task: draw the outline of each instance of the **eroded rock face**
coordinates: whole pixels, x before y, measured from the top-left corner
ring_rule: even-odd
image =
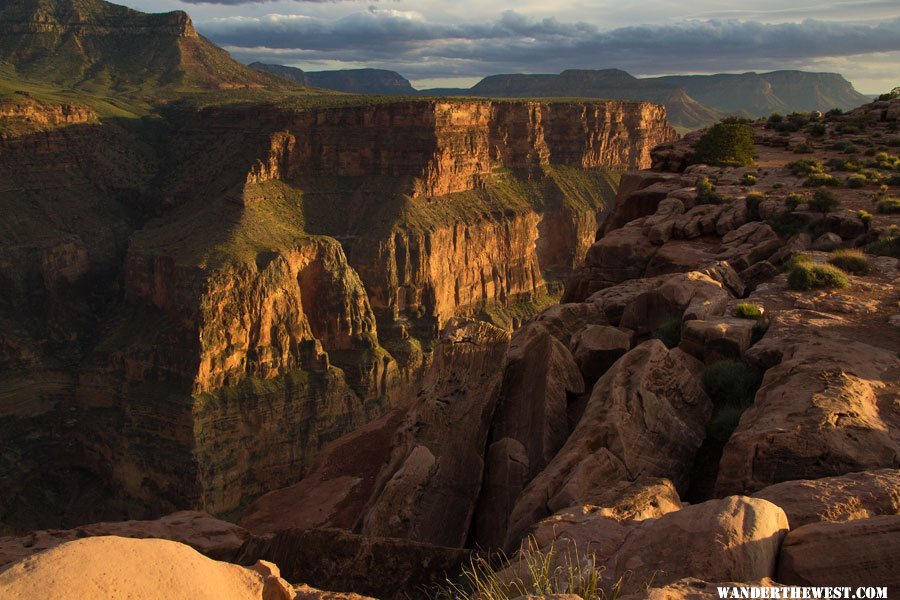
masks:
[[[380,473],[375,494],[361,522],[361,533],[377,537],[397,537],[449,547],[462,547],[465,543],[481,484],[484,465],[482,454],[497,399],[500,374],[496,368],[506,351],[509,338],[506,332],[483,322],[452,320],[443,333],[432,367],[426,376],[415,407],[407,414],[402,430],[398,433],[389,463]]]
[[[792,530],[784,540],[778,564],[777,581],[789,585],[820,586],[887,586],[891,590],[900,583],[900,576],[896,568],[896,558],[900,552],[900,514],[843,522],[828,522],[814,523]]]
[[[338,530],[323,530],[289,530],[248,540],[237,559],[238,564],[252,565],[259,560],[271,561],[279,565],[282,577],[292,582],[305,582],[313,586],[339,592],[351,591],[383,599],[401,599],[421,592],[422,588],[445,582],[447,577],[458,573],[462,564],[469,558],[470,550],[438,547],[406,540],[370,537],[365,537]]]
[[[616,482],[644,476],[672,478],[677,487],[686,485],[687,469],[705,435],[705,425],[713,407],[698,382],[700,363],[679,351],[670,351],[659,341],[651,340],[636,347],[616,362],[596,384],[580,421],[562,448],[548,465],[521,493],[510,516],[505,546],[515,545],[530,526],[548,514],[548,509],[557,510],[580,503],[590,503],[589,498],[599,490]]]
[[[822,521],[847,521],[870,518],[883,515],[900,514],[900,471],[893,469],[876,470],[818,479],[788,481],[769,486],[755,493],[754,497],[763,498],[781,507],[787,515],[792,529]]]

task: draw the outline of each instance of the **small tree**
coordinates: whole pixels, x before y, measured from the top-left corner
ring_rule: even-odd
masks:
[[[755,155],[752,128],[745,123],[733,122],[721,122],[708,129],[698,141],[695,148],[694,162],[719,166],[750,166],[754,164]]]
[[[831,191],[825,188],[821,188],[816,191],[811,199],[807,203],[810,210],[820,212],[824,215],[834,210],[840,203],[838,197]]]

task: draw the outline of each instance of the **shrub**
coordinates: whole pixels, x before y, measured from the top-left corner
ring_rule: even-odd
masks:
[[[752,303],[740,303],[735,306],[734,311],[734,316],[745,319],[754,319],[754,320],[762,318],[763,314],[763,309],[758,304]]]
[[[706,131],[698,141],[695,148],[694,162],[720,166],[749,166],[753,164],[755,156],[752,130],[750,126],[744,123],[727,123],[723,122],[714,125]]]
[[[851,188],[862,188],[869,182],[865,176],[859,174],[855,174],[850,176],[846,180],[846,185]]]
[[[827,262],[833,265],[844,271],[857,275],[865,275],[871,272],[871,265],[864,253],[859,250],[853,249],[839,249],[833,251]]]
[[[789,237],[803,231],[807,221],[799,214],[792,212],[786,213],[777,213],[767,219],[768,224],[780,237]]]
[[[732,360],[722,360],[711,365],[705,370],[702,381],[704,390],[716,406],[729,405],[744,408],[752,404],[756,393],[761,383],[762,377],[759,371],[746,363]]]
[[[834,210],[841,203],[834,193],[824,188],[820,188],[814,193],[812,198],[807,203],[810,210],[826,214]]]
[[[825,113],[825,117],[835,117],[843,115],[843,110],[839,108],[835,108],[831,109]]]
[[[720,204],[724,202],[724,197],[716,191],[716,187],[708,178],[704,177],[696,184],[697,194],[697,200],[699,204]]]
[[[745,201],[747,207],[748,217],[752,220],[759,220],[759,206],[766,198],[764,194],[754,192],[747,195]]]
[[[785,185],[781,182],[777,182],[771,187],[774,189],[782,189],[784,186]]]
[[[826,134],[827,130],[826,125],[819,123],[815,123],[809,126],[808,130],[811,136],[816,137],[822,137]]]
[[[849,284],[846,274],[837,267],[830,265],[806,264],[797,264],[791,268],[788,274],[788,284],[791,289],[798,290],[821,289],[846,288]]]
[[[807,158],[803,159],[800,159],[787,164],[787,168],[797,177],[802,177],[824,172],[824,167],[818,160]]]
[[[886,101],[895,99],[900,98],[900,86],[887,93],[879,95],[878,100],[881,101]]]
[[[799,154],[810,154],[814,152],[814,147],[808,143],[802,143],[795,147],[794,153]]]
[[[883,234],[881,238],[870,244],[866,247],[866,251],[871,254],[881,256],[889,256],[895,258],[900,258],[900,231],[896,226],[892,226]]]
[[[868,231],[870,227],[873,220],[873,215],[865,210],[858,210],[855,214],[863,224],[865,231]]]
[[[800,194],[796,193],[790,193],[785,199],[785,205],[790,211],[794,211],[799,205],[805,201],[804,197]]]
[[[676,317],[672,317],[661,322],[652,333],[652,337],[661,341],[670,349],[678,346],[680,342],[681,338],[682,322],[681,318]]]
[[[895,214],[900,213],[900,198],[884,198],[878,202],[877,207],[878,212],[884,214]]]
[[[803,185],[806,187],[818,187],[825,186],[836,187],[841,185],[841,181],[827,173],[816,173],[811,175],[805,180]]]
[[[747,186],[753,186],[757,184],[758,179],[756,175],[751,173],[744,173],[741,181],[742,185]]]

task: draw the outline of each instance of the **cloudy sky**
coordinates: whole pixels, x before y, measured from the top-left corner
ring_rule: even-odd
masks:
[[[296,66],[308,70],[367,67],[395,69],[419,87],[469,86],[490,73],[555,73],[568,68],[622,68],[636,75],[759,71],[790,68],[840,72],[864,93],[880,93],[900,84],[900,0],[726,0],[714,3],[698,0],[450,0],[114,0],[148,12],[184,10],[191,14],[198,30],[244,62],[256,60]]]

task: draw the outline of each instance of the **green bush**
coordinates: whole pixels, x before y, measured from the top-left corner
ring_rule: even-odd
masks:
[[[839,108],[835,108],[828,110],[825,114],[825,118],[831,117],[835,117],[843,115],[843,110]]]
[[[810,154],[814,152],[814,147],[808,143],[802,143],[795,147],[794,153],[799,154]]]
[[[800,159],[787,164],[787,168],[797,177],[803,177],[818,173],[824,173],[824,166],[817,159],[804,158],[806,159]]]
[[[869,182],[865,176],[859,174],[855,174],[848,177],[846,181],[847,186],[855,189],[864,187]]]
[[[760,203],[766,200],[766,196],[760,193],[753,192],[747,195],[745,201],[747,208],[748,216],[750,220],[759,220],[759,207]]]
[[[708,178],[704,177],[696,184],[697,194],[697,200],[699,204],[720,204],[724,202],[724,197],[720,194],[716,192],[716,187]]]
[[[681,340],[682,324],[681,318],[676,317],[672,317],[661,322],[652,333],[652,337],[661,341],[670,349],[678,346]]]
[[[758,304],[752,303],[740,303],[735,306],[734,311],[734,316],[745,319],[754,319],[754,320],[762,318],[763,314],[763,310]]]
[[[752,173],[744,173],[741,181],[742,185],[747,186],[753,186],[757,184],[758,179],[756,175]]]
[[[743,123],[726,123],[722,122],[714,125],[706,131],[698,141],[695,148],[694,162],[719,166],[749,166],[754,163],[755,153],[752,128],[748,125]]]
[[[805,180],[803,185],[806,187],[820,187],[822,186],[837,187],[841,185],[841,181],[829,174],[825,173],[816,173],[811,175]]]
[[[791,289],[798,290],[823,289],[846,288],[849,284],[846,274],[837,267],[830,265],[806,264],[797,264],[791,268],[788,274],[788,284]]]
[[[759,371],[746,363],[740,361],[724,360],[711,365],[705,370],[702,381],[704,390],[716,406],[728,405],[743,408],[751,405],[762,380],[762,376]]]
[[[824,188],[820,188],[814,193],[812,198],[808,200],[807,205],[810,210],[826,214],[834,210],[841,203],[834,193]]]
[[[827,130],[826,125],[819,123],[815,123],[810,125],[808,129],[809,133],[814,137],[822,137],[826,134]]]
[[[806,225],[806,220],[802,215],[792,212],[778,213],[769,217],[767,221],[771,228],[781,237],[789,237],[803,231]]]
[[[900,198],[884,198],[877,203],[877,209],[879,213],[886,214],[895,214],[900,213]]]
[[[833,251],[827,262],[842,270],[855,275],[865,275],[871,273],[871,265],[864,253],[856,249],[839,249]]]

